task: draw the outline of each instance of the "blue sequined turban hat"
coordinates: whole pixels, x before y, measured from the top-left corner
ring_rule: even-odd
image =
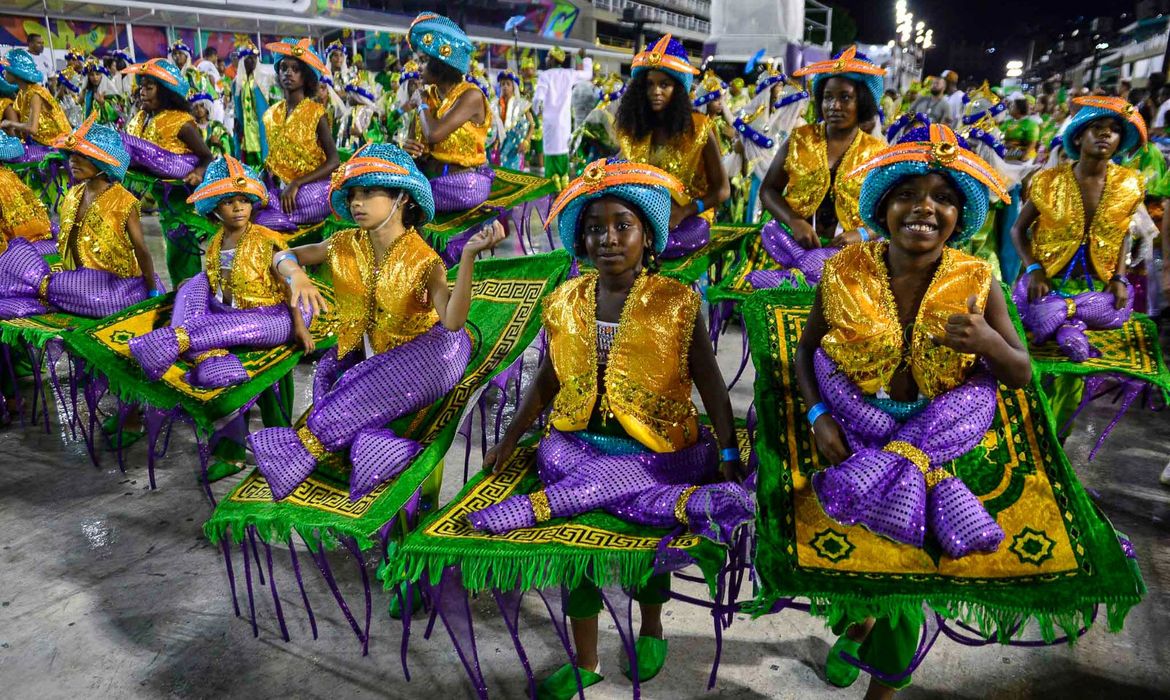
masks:
[[[335,171],[331,179],[330,200],[333,211],[341,220],[353,222],[347,199],[348,190],[353,187],[378,187],[404,190],[424,211],[424,223],[434,217],[434,199],[430,184],[407,153],[392,144],[369,144],[355,153],[353,157]]]
[[[223,199],[242,194],[255,206],[265,207],[268,202],[268,191],[261,178],[255,171],[231,156],[225,156],[213,160],[206,169],[203,181],[186,202],[192,204],[200,215],[209,216]]]
[[[121,182],[126,175],[130,162],[130,158],[117,131],[108,126],[96,123],[97,113],[95,110],[74,132],[58,137],[51,146],[67,153],[76,153],[89,159],[101,171],[117,182]]]

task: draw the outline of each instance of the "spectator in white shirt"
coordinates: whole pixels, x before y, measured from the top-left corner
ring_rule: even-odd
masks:
[[[960,128],[964,109],[964,102],[965,92],[958,87],[959,80],[959,76],[955,70],[947,70],[943,72],[942,76],[946,84],[945,93],[953,121],[952,125],[956,128]]]
[[[34,33],[28,34],[28,41],[27,48],[33,59],[38,69],[46,78],[51,75],[57,73],[56,64],[53,58],[50,50],[46,48],[44,40],[40,34]]]
[[[546,63],[549,67],[539,75],[533,101],[535,112],[542,115],[545,176],[554,179],[563,187],[567,185],[569,177],[569,154],[572,131],[571,116],[571,96],[573,86],[578,82],[590,80],[592,75],[592,60],[585,55],[584,48],[578,53],[582,61],[580,69],[575,70],[565,67],[568,58],[562,48],[555,47],[549,51]]]
[[[196,65],[196,69],[210,77],[214,85],[218,86],[221,79],[221,75],[216,64],[218,56],[217,49],[209,44],[204,48],[201,61]]]

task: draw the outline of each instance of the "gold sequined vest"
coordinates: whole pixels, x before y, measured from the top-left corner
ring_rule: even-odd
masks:
[[[92,202],[81,221],[76,220],[86,185],[82,183],[70,188],[59,206],[60,228],[58,247],[65,269],[91,268],[105,271],[124,278],[139,276],[141,272],[126,227],[127,218],[139,209],[140,202],[134,195],[119,184],[113,184]]]
[[[585,430],[599,399],[604,416],[616,418],[628,435],[655,452],[673,452],[694,444],[698,438],[697,411],[692,402],[688,355],[700,298],[690,289],[678,282],[659,275],[641,275],[629,292],[609,354],[603,382],[604,396],[598,397],[598,375],[596,309],[597,273],[593,272],[564,283],[546,299],[542,320],[548,336],[551,359],[561,386],[551,411],[551,425],[562,431]]]
[[[635,140],[632,134],[622,131],[616,133],[622,157],[629,161],[649,164],[661,169],[683,182],[687,198],[681,205],[706,194],[708,186],[703,160],[704,148],[711,134],[711,127],[708,117],[698,112],[692,112],[692,132],[681,134],[667,144],[659,146],[652,145],[652,133],[639,140]]]
[[[1086,245],[1093,270],[1100,280],[1108,280],[1115,274],[1122,245],[1128,232],[1132,215],[1145,198],[1145,187],[1140,172],[1109,162],[1107,166],[1105,183],[1095,215],[1086,234],[1083,200],[1073,169],[1073,163],[1066,163],[1034,175],[1029,186],[1029,198],[1037,208],[1039,216],[1032,230],[1031,245],[1033,257],[1042,264],[1048,277],[1057,277],[1072,259],[1081,245]]]
[[[785,198],[793,210],[802,218],[811,218],[826,196],[833,196],[835,211],[843,230],[852,230],[865,225],[859,214],[859,197],[864,174],[851,178],[846,176],[885,148],[885,144],[875,137],[859,129],[853,141],[838,162],[831,192],[827,145],[824,124],[809,124],[795,128],[789,137],[787,154],[784,166],[789,178]]]
[[[263,120],[268,144],[268,154],[265,165],[268,170],[286,184],[313,172],[325,162],[326,156],[317,139],[317,129],[321,118],[325,113],[325,107],[311,99],[303,99],[293,110],[291,114],[286,114],[285,101],[280,101],[270,106],[263,116]]]
[[[984,308],[992,280],[991,266],[983,260],[950,248],[945,248],[938,268],[922,301],[910,335],[910,348],[904,348],[904,338],[884,256],[889,244],[883,240],[848,246],[826,263],[820,289],[825,317],[830,330],[823,338],[821,346],[829,356],[863,392],[871,395],[888,388],[896,371],[903,361],[907,362],[920,392],[927,397],[934,397],[959,385],[966,377],[976,358],[934,343],[931,337],[945,335],[946,321],[952,314],[968,312],[967,299],[975,294],[980,309]]]
[[[130,135],[144,139],[166,150],[176,154],[186,154],[191,153],[190,148],[179,137],[179,133],[186,124],[195,122],[190,114],[176,110],[165,110],[149,116],[145,111],[141,111],[134,115],[126,127],[126,132]]]
[[[227,279],[221,280],[220,262],[224,233],[222,226],[209,242],[205,258],[207,275],[213,293],[224,282],[235,308],[244,309],[281,304],[285,299],[284,287],[271,270],[274,251],[288,249],[282,234],[262,226],[250,224],[237,241]]]
[[[487,162],[486,147],[488,132],[491,122],[491,112],[484,97],[484,121],[478,125],[470,121],[465,122],[440,142],[431,146],[430,155],[436,161],[463,167],[475,167],[483,165]],[[474,83],[462,82],[451,89],[441,102],[435,94],[428,92],[425,99],[436,118],[442,118],[453,108],[460,97],[467,91],[473,91],[482,98],[482,93]],[[421,129],[421,123],[417,128]]]
[[[14,238],[24,238],[31,241],[43,240],[51,237],[51,223],[45,206],[33,191],[21,181],[17,175],[7,168],[0,166],[0,235],[0,252],[6,251],[8,241]]]
[[[26,85],[18,91],[12,106],[21,122],[27,123],[31,117],[32,99],[34,95],[40,97],[41,106],[37,128],[36,132],[30,138],[38,144],[49,146],[58,137],[69,133],[70,125],[64,111],[56,100],[45,87],[38,85]]]

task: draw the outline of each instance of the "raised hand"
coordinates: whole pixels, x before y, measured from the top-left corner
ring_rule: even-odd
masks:
[[[948,318],[944,336],[934,338],[935,342],[960,352],[972,354],[985,354],[988,339],[998,334],[986,321],[982,312],[978,307],[978,298],[974,295],[970,295],[967,300],[968,312],[952,315]]]

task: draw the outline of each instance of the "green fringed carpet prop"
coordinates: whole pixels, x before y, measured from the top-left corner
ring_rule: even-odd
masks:
[[[556,193],[556,186],[550,179],[500,167],[493,167],[495,175],[489,199],[481,206],[468,211],[439,214],[429,223],[424,226],[421,234],[436,251],[444,253],[452,241],[468,231],[497,216],[502,212]]]
[[[62,407],[72,405],[66,398],[54,369],[64,350],[63,336],[74,330],[83,330],[98,322],[94,319],[56,312],[46,314],[0,321],[0,344],[2,344],[4,381],[8,386],[17,387],[17,366],[24,367],[26,359],[33,376],[30,420],[34,423],[42,420],[46,432],[50,431],[48,397],[45,391],[42,370],[47,369],[48,377],[57,401]],[[74,435],[78,427],[78,414],[74,405],[69,415],[69,428]],[[13,351],[18,352],[14,358]]]
[[[366,590],[367,618],[364,633],[351,616],[351,626],[364,647],[368,642],[370,592],[362,553],[378,548],[375,557],[380,557],[402,512],[409,521],[418,507],[420,487],[438,471],[458,429],[462,415],[471,400],[491,378],[515,362],[534,339],[539,329],[543,298],[565,278],[570,264],[569,255],[560,251],[541,255],[478,261],[468,324],[473,342],[472,357],[462,380],[451,394],[424,411],[402,418],[392,426],[398,434],[420,441],[425,448],[402,474],[356,502],[349,501],[348,481],[349,465],[335,455],[323,459],[314,473],[286,499],[274,503],[266,479],[255,469],[220,502],[204,527],[205,536],[223,547],[235,598],[234,578],[230,560],[230,540],[242,546],[286,542],[295,568],[296,554],[291,533],[297,532],[316,562],[348,617],[349,613],[329,571],[324,551],[342,546],[357,558]],[[449,279],[453,281],[458,269],[450,270]]]
[[[761,588],[754,611],[760,615],[788,597],[809,598],[813,611],[833,624],[874,616],[923,622],[923,604],[932,608],[940,623],[950,622],[1000,642],[1010,642],[1029,621],[1036,623],[1045,642],[1052,642],[1060,631],[1072,638],[1091,624],[1097,605],[1107,606],[1109,629],[1119,631],[1129,610],[1141,600],[1145,590],[1127,541],[1123,541],[1089,499],[1057,442],[1055,430],[1036,381],[1023,391],[1000,390],[997,419],[979,447],[950,466],[998,521],[1006,536],[998,551],[951,560],[930,547],[919,549],[882,538],[859,526],[846,527],[825,516],[808,477],[825,465],[817,452],[796,384],[795,351],[813,299],[812,293],[770,289],[753,294],[746,304],[746,318],[757,375],[755,394],[760,419],[756,447],[759,458],[756,566]]]
[[[716,225],[711,228],[709,244],[701,249],[681,258],[661,262],[661,273],[688,285],[696,282],[715,265],[721,266],[730,251],[736,248],[741,240],[749,240],[753,237],[758,238],[759,225],[733,224],[729,225]]]

